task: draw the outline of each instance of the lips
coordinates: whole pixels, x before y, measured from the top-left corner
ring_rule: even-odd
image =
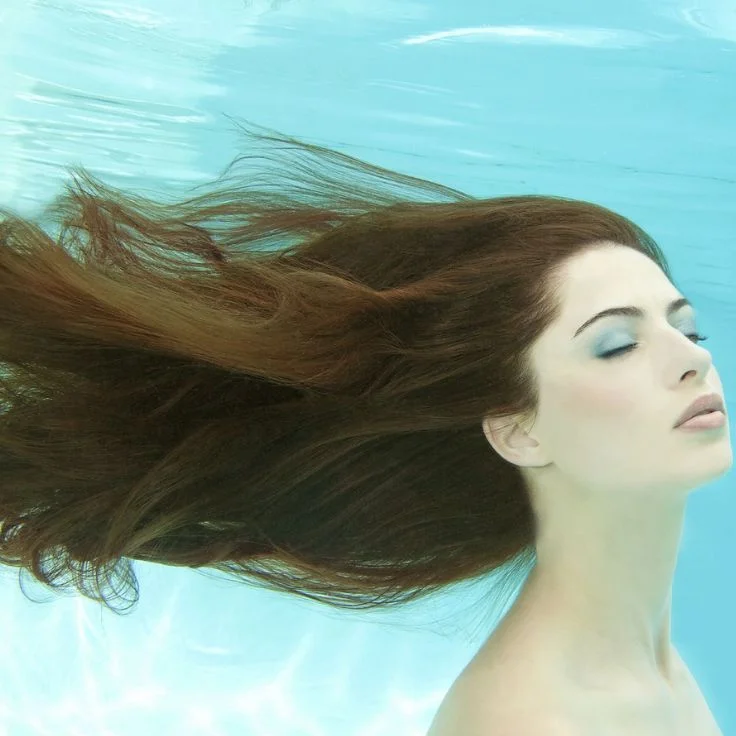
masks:
[[[725,409],[723,401],[719,394],[711,393],[699,397],[694,401],[690,405],[680,417],[675,425],[677,427],[695,416],[715,411],[722,411],[725,415]]]

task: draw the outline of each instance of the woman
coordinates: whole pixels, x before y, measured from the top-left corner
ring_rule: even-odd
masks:
[[[694,397],[723,390],[690,306],[683,301],[657,243],[630,220],[592,203],[547,196],[474,197],[283,136],[250,133],[254,141],[277,143],[282,171],[249,180],[242,175],[188,201],[165,204],[107,188],[82,170],[47,211],[61,227],[54,234],[5,210],[0,232],[0,358],[5,368],[0,389],[6,408],[0,431],[0,560],[55,588],[71,588],[110,607],[128,594],[128,610],[139,598],[131,560],[217,570],[242,580],[348,609],[386,608],[413,601],[463,581],[501,574],[494,605],[503,606],[510,584],[527,578],[514,606],[451,688],[433,724],[430,734],[551,733],[554,723],[596,734],[630,732],[646,723],[676,733],[719,733],[701,693],[669,641],[671,585],[688,492],[728,471],[732,460],[727,426],[703,433],[672,427]],[[630,316],[591,320],[600,310],[625,306]]]

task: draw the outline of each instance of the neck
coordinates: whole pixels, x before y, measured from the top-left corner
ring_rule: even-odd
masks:
[[[622,682],[673,682],[675,673],[670,636],[672,587],[684,519],[685,501],[659,503],[642,501],[641,496],[627,507],[620,502],[593,509],[590,502],[560,504],[557,496],[554,516],[544,515],[537,538],[537,564],[517,601],[520,608],[535,616],[545,642],[566,666],[567,671],[592,686]]]

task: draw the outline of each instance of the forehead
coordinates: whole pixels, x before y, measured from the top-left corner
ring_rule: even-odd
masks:
[[[657,264],[644,254],[629,247],[610,243],[605,243],[578,253],[562,264],[559,274],[559,284],[565,297],[572,299],[581,291],[597,293],[603,291],[602,299],[609,295],[617,296],[631,284],[632,278],[636,283],[645,281],[650,288],[653,281],[667,288],[669,281],[667,277]]]
[[[673,286],[666,275],[656,263],[645,255],[629,247],[609,243],[605,243],[575,255],[561,266],[556,279],[557,294],[560,301],[560,323],[569,319],[580,321],[596,312],[610,307],[634,304],[646,309],[648,303],[666,301],[677,297],[680,293]]]

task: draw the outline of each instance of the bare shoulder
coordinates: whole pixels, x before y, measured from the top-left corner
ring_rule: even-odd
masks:
[[[697,687],[682,686],[674,703],[668,693],[666,702],[653,690],[606,692],[581,691],[525,656],[512,659],[497,659],[492,667],[486,659],[478,658],[465,669],[455,681],[443,700],[426,736],[598,736],[641,734],[653,735],[694,734],[720,736],[721,732]]]
[[[548,698],[535,698],[531,688],[525,692],[492,682],[488,678],[480,677],[474,672],[462,673],[453,684],[441,704],[426,736],[538,736],[542,734],[549,736],[581,736],[581,732],[561,710],[550,703]]]

